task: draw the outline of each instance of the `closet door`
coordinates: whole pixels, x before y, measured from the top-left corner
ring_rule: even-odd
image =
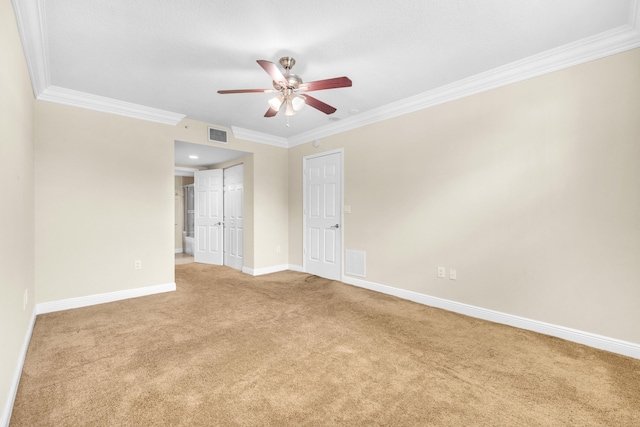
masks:
[[[243,165],[238,165],[224,170],[224,239],[225,245],[224,264],[235,269],[241,270],[243,266],[243,235],[244,221],[243,176]]]
[[[218,170],[208,170],[195,172],[194,176],[195,184],[195,238],[194,261],[201,263],[223,265],[223,170]]]

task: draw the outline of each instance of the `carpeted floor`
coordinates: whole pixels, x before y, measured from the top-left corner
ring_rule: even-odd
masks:
[[[10,426],[148,426],[152,425],[199,426],[640,426],[640,361],[557,339],[436,309],[297,272],[283,272],[255,278],[225,267],[190,264],[176,266],[176,292],[38,316],[24,367]]]

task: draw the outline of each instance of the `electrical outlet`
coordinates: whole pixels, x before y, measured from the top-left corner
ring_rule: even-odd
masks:
[[[449,279],[452,280],[456,280],[457,278],[457,273],[455,269],[450,269]]]
[[[276,253],[280,253],[281,251],[281,246],[277,245],[276,248]]]
[[[446,272],[446,268],[444,267],[438,267],[437,274],[438,278],[445,278]]]
[[[135,270],[139,270],[142,269],[142,264],[141,260],[138,260],[134,261],[134,268]]]

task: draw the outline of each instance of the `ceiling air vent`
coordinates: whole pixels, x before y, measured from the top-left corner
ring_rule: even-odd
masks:
[[[226,144],[228,143],[227,136],[227,131],[210,127],[208,129],[208,140],[212,142],[217,142]]]

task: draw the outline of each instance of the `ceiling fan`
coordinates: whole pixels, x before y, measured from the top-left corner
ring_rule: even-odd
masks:
[[[274,117],[284,106],[284,114],[288,116],[294,115],[307,104],[326,114],[333,114],[337,109],[305,93],[305,92],[352,86],[352,81],[347,77],[340,77],[315,81],[304,83],[300,76],[291,73],[291,69],[295,64],[295,59],[291,57],[283,57],[279,61],[284,70],[284,74],[273,61],[257,60],[258,64],[272,77],[274,89],[254,89],[218,90],[219,94],[256,93],[270,93],[281,92],[269,101],[269,108],[263,117]],[[300,92],[304,92],[302,96]]]

